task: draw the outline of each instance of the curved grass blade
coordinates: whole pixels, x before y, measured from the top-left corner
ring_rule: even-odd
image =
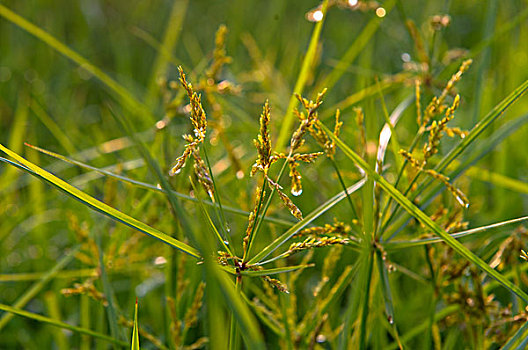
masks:
[[[465,172],[473,172],[471,166],[476,163],[481,159],[499,144],[507,137],[516,131],[528,121],[528,114],[525,114],[509,122],[504,125],[494,133],[490,138],[483,140],[479,147],[471,153],[469,159],[458,165],[455,170],[447,175],[453,180]],[[410,218],[407,214],[401,217],[392,225],[394,228],[386,230],[384,233],[385,242],[389,242]],[[513,181],[504,181],[499,185],[523,193],[528,190],[527,186],[521,185],[517,180],[509,179]],[[436,184],[422,200],[423,207],[427,206],[437,194],[441,191],[443,184]],[[493,176],[493,180],[501,181],[501,175],[497,174]],[[487,174],[484,169],[479,175]],[[453,161],[452,164],[457,164],[457,161]]]
[[[95,167],[73,159],[39,147],[25,143],[26,146],[50,156],[80,167],[89,170],[94,171],[101,174],[138,187],[149,190],[153,190],[162,193],[166,193],[165,190],[155,185],[132,179],[122,175],[116,174],[104,169]],[[268,222],[284,226],[290,226],[295,223],[292,221],[267,216],[263,219]],[[228,212],[246,217],[250,214],[248,212],[228,206],[222,205],[223,209]],[[173,195],[181,199],[194,202],[198,202],[199,201],[195,198],[170,189]],[[203,200],[204,205],[213,206],[216,205],[208,200]]]
[[[293,111],[298,102],[295,94],[302,95],[305,86],[309,76],[317,50],[320,34],[322,30],[323,24],[327,16],[327,12],[329,0],[323,0],[321,11],[323,18],[318,22],[317,22],[311,36],[310,42],[306,53],[303,60],[302,65],[287,108],[286,113],[281,123],[281,127],[278,138],[276,143],[275,150],[281,152],[286,145],[294,119]]]
[[[21,168],[38,177],[45,180],[52,185],[91,208],[113,219],[155,238],[170,246],[179,250],[195,258],[200,259],[199,251],[194,248],[156,229],[149,226],[138,220],[131,217],[126,214],[119,211],[96,199],[84,192],[72,186],[63,180],[32,163],[0,144],[0,150],[7,154],[21,164]]]
[[[237,322],[237,326],[240,328],[241,332],[240,332],[246,344],[246,349],[257,349],[255,350],[265,349],[265,344],[257,324],[256,320],[241,297],[234,284],[216,263],[206,260],[205,264],[207,273],[207,283],[214,283],[220,290],[233,315]],[[222,327],[222,325],[215,325],[218,327]]]
[[[329,136],[355,164],[359,166],[391,196],[402,207],[410,214],[440,237],[449,246],[467,260],[472,263],[492,277],[500,283],[511,292],[515,294],[519,297],[526,303],[528,303],[528,294],[507,279],[500,273],[495,270],[479,257],[473,253],[444,230],[415,205],[399,191],[371,168],[363,159],[337,137],[325,126],[321,123],[318,123],[321,127]]]
[[[451,234],[452,238],[459,238],[467,236],[486,231],[492,229],[512,224],[523,222],[528,220],[528,216],[524,216],[519,218],[508,220],[501,222],[475,228]],[[417,240],[403,241],[395,241],[387,242],[383,244],[384,249],[389,250],[401,249],[442,242],[443,240],[437,237],[433,237],[431,238],[421,239]]]
[[[105,334],[99,333],[88,329],[70,325],[54,319],[13,307],[4,304],[0,304],[0,309],[9,313],[12,314],[24,317],[40,322],[64,329],[70,330],[70,331],[91,336],[98,339],[104,340],[117,345],[124,346],[128,346],[129,344],[125,342],[111,337]]]
[[[4,6],[0,3],[0,16],[11,22],[20,28],[28,32],[83,68],[90,73],[108,87],[109,89],[123,100],[126,107],[132,113],[148,117],[151,121],[155,121],[155,117],[145,105],[137,100],[127,89],[101,70],[92,64],[85,58],[70,48],[50,34]]]
[[[345,198],[349,194],[353,193],[363,186],[367,179],[363,178],[348,188],[346,192],[342,191],[333,197],[304,217],[304,219],[298,222],[271,243],[255,256],[247,263],[250,265],[255,264],[260,265],[261,261],[272,253],[287,241],[300,230],[309,224],[314,220]]]
[[[500,116],[504,113],[507,108],[518,100],[528,89],[528,79],[518,87],[497,105],[480,121],[472,129],[465,138],[464,138],[446,155],[442,159],[434,168],[435,171],[440,173],[460,155],[476,138]],[[433,179],[428,179],[423,183],[421,184],[411,197],[412,201],[427,188],[433,181]],[[386,228],[396,213],[398,213],[400,208],[396,208],[391,214],[385,223],[383,228]],[[450,176],[451,180],[456,177]]]
[[[139,336],[138,325],[138,301],[136,297],[136,299],[134,317],[133,329],[131,345],[131,350],[140,350]]]

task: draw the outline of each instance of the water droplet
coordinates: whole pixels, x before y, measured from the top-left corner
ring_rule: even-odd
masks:
[[[463,198],[459,196],[457,196],[455,197],[457,201],[458,201],[460,205],[467,209],[469,206],[469,202],[468,202]]]
[[[157,183],[156,186],[158,189],[162,189],[161,184],[159,183]]]
[[[386,10],[382,7],[378,7],[375,12],[378,17],[383,18],[386,14]]]
[[[348,0],[348,2],[349,6],[353,7],[357,5],[358,4],[358,0]]]
[[[228,242],[230,241],[224,240],[223,243],[228,246],[229,246],[230,243]]]
[[[226,223],[225,226],[226,232],[229,233],[231,232],[231,228],[230,228],[229,224]]]
[[[170,175],[175,175],[180,173],[182,169],[183,168],[173,168],[172,170],[171,168]]]
[[[313,21],[316,22],[320,22],[323,18],[323,12],[320,10],[316,10],[312,15]]]
[[[389,324],[393,324],[394,322],[394,320],[392,316],[390,315],[387,317]]]
[[[302,189],[295,190],[293,189],[292,188],[291,193],[294,196],[298,196],[302,194]]]
[[[241,179],[244,178],[244,172],[242,170],[238,170],[240,171],[237,171],[236,175],[237,179]]]

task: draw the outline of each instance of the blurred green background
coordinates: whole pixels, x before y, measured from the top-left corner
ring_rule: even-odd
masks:
[[[0,4],[48,32],[118,82],[150,110],[153,117],[121,109],[145,135],[163,169],[167,171],[184,146],[180,135],[187,131],[188,121],[178,112],[166,133],[166,139],[148,130],[165,115],[163,91],[158,87],[159,74],[169,80],[177,80],[176,66],[181,64],[192,80],[206,69],[211,59],[215,32],[222,23],[228,27],[227,52],[234,60],[222,70],[222,77],[241,86],[241,94],[221,98],[226,120],[226,132],[233,145],[240,148],[243,169],[247,175],[256,155],[251,141],[258,132],[258,119],[263,101],[268,97],[272,106],[272,130],[276,139],[315,24],[306,19],[306,13],[320,4],[316,1],[253,0],[213,1],[93,1],[16,1],[2,0]],[[446,64],[446,55],[459,52],[475,61],[456,89],[463,99],[454,124],[468,130],[494,106],[528,78],[528,26],[526,1],[410,1],[401,2],[379,20],[373,12],[331,7],[323,27],[320,47],[304,95],[314,98],[317,86],[332,70],[371,20],[381,24],[326,96],[327,120],[333,115],[332,107],[364,88],[402,72],[415,74],[404,61],[417,61],[417,53],[404,23],[404,15],[415,22],[434,58],[432,92],[437,92],[457,69],[460,60]],[[109,179],[83,177],[86,171],[71,167],[23,146],[23,141],[100,167],[111,166],[135,179],[155,184],[155,178],[139,161],[123,171],[123,164],[139,158],[136,150],[127,146],[114,153],[100,149],[101,144],[126,135],[107,111],[107,104],[122,105],[122,100],[99,79],[6,19],[0,17],[0,142],[100,199],[169,234],[173,229],[171,216],[163,198]],[[0,165],[0,302],[10,305],[43,276],[28,273],[45,273],[78,241],[82,231],[102,233],[104,250],[113,254],[116,271],[111,280],[118,301],[126,316],[131,314],[136,293],[142,298],[141,324],[160,337],[165,338],[163,288],[166,279],[155,258],[173,254],[161,244],[112,223],[34,179],[4,164]],[[106,332],[102,308],[85,296],[66,298],[57,292],[87,278],[81,276],[81,269],[95,268],[97,259],[75,260],[67,266],[78,275],[51,279],[26,305],[29,311],[46,314],[74,324],[85,322],[87,327]],[[501,183],[464,176],[458,182],[473,204],[465,214],[471,228],[527,214],[528,192]],[[480,167],[524,183],[528,183],[528,128],[522,124],[476,164]],[[50,348],[65,343],[78,349],[78,336],[16,316],[0,330],[0,348]],[[295,201],[303,211],[308,212],[339,190],[338,182],[328,177],[330,166],[322,163],[303,172],[305,193]],[[254,181],[247,176],[240,180],[228,169],[219,171],[217,178],[225,204],[249,210]],[[400,316],[403,331],[419,323],[423,299],[411,280],[404,280],[397,299],[409,312]],[[384,120],[377,93],[357,103],[367,111],[367,140],[376,142]],[[415,91],[409,80],[383,91],[389,112]],[[528,113],[528,99],[524,97],[510,108],[483,136],[489,136],[503,124]],[[400,143],[405,146],[416,131],[414,108],[408,108],[397,130]],[[350,105],[342,110],[344,124],[343,139],[357,144],[357,130]],[[439,14],[450,14],[451,24],[433,39],[429,27],[430,17]],[[172,30],[177,39],[169,58],[158,49],[169,26],[180,21]],[[321,219],[321,223],[349,215],[343,204]],[[348,183],[357,178],[354,165],[342,162]],[[213,164],[226,159],[225,150],[212,146]],[[231,217],[234,232],[244,232],[245,218]],[[188,269],[196,272],[190,283],[196,287],[202,272],[190,263]],[[189,186],[184,179],[175,179],[177,190],[189,192]],[[312,272],[306,271],[301,278],[308,294]],[[133,253],[118,251],[124,241],[134,246]],[[406,263],[419,271],[424,261],[412,259]],[[24,274],[24,281],[13,281],[9,274]],[[159,70],[159,57],[166,57],[166,68]],[[196,339],[205,331],[200,327],[189,338]],[[403,265],[406,258],[396,255],[394,259]],[[446,141],[444,152],[454,143]],[[288,219],[287,212],[276,215]],[[129,243],[132,234],[138,242]],[[316,264],[323,260],[316,253]],[[338,153],[337,161],[346,159]],[[90,310],[88,320],[82,315]]]

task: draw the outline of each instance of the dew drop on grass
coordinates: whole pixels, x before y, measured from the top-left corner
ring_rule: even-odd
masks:
[[[456,198],[456,199],[460,204],[462,206],[466,209],[469,207],[469,202],[463,198],[459,196],[454,197]]]
[[[302,189],[296,190],[292,189],[291,192],[292,195],[294,196],[298,196],[302,194]]]
[[[223,243],[228,246],[229,246],[230,243],[228,242],[230,241],[224,240]]]
[[[240,170],[236,172],[236,175],[237,179],[241,179],[244,178],[244,172],[241,170]]]
[[[172,171],[171,169],[171,174],[174,175],[179,174],[181,172],[182,168],[174,169],[174,167]]]

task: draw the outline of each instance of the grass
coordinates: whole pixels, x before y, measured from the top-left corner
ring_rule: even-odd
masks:
[[[429,348],[520,349],[526,346],[528,287],[526,255],[528,192],[527,128],[528,50],[524,44],[528,12],[517,2],[460,2],[410,1],[361,2],[352,8],[347,1],[208,2],[179,0],[148,5],[123,2],[3,2],[0,6],[0,216],[0,329],[2,348],[107,349],[174,349],[355,348],[366,349]]]

